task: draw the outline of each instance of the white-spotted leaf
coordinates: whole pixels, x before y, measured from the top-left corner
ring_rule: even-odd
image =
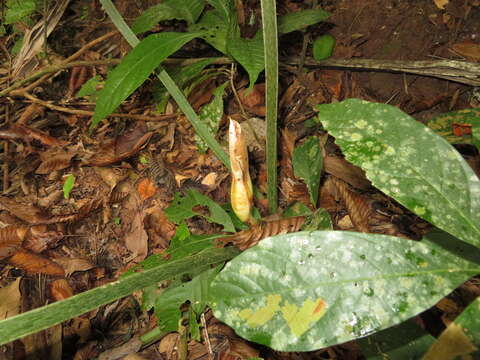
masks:
[[[91,128],[95,127],[98,122],[111,113],[132,93],[144,82],[155,68],[166,58],[179,49],[187,42],[200,35],[199,33],[185,33],[163,32],[162,33],[150,35],[133,48],[117,67],[112,70],[107,79],[103,88],[98,94],[98,98],[92,122]]]
[[[215,316],[235,329],[237,334],[247,339],[281,351],[310,351],[359,338],[400,323],[429,308],[463,282],[480,271],[477,254],[476,263],[446,249],[433,241],[424,240],[417,242],[391,236],[337,231],[315,231],[294,233],[267,238],[254,247],[247,250],[228,263],[212,283],[209,300]]]
[[[445,140],[428,128],[397,108],[389,105],[373,103],[356,99],[350,99],[337,104],[318,105],[319,119],[341,148],[347,160],[364,169],[367,176],[376,187],[424,219],[464,241],[479,246],[480,242],[480,180],[458,152]]]

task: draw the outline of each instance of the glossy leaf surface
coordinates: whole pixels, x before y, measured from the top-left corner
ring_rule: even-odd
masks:
[[[278,33],[283,34],[298,30],[325,20],[331,15],[327,12],[320,9],[307,9],[287,14],[283,16],[278,18]]]
[[[205,0],[166,0],[161,3],[153,6],[144,11],[135,21],[132,27],[133,32],[137,34],[149,30],[160,21],[175,19],[180,20],[185,20],[191,24],[197,20],[203,10],[205,4]]]
[[[111,71],[105,83],[104,87],[99,93],[91,128],[95,127],[96,124],[116,109],[121,103],[124,100],[143,83],[155,68],[167,57],[179,49],[186,43],[199,35],[198,33],[184,33],[165,32],[158,34],[150,35],[133,48],[117,67]]]
[[[229,39],[227,49],[231,56],[243,66],[249,75],[249,85],[251,89],[256,81],[261,71],[263,71],[265,67],[264,58],[263,36],[261,31],[258,31],[254,37],[250,39],[242,38],[238,35]]]
[[[369,360],[402,359],[421,359],[435,340],[434,337],[414,323],[415,322],[411,320],[379,332],[375,334],[362,339],[358,341],[360,347],[364,356]]]
[[[311,201],[314,206],[316,206],[318,196],[318,192],[323,164],[323,158],[318,138],[311,136],[304,143],[296,147],[293,152],[292,162],[294,170],[295,176],[301,178],[305,183],[309,191]]]
[[[402,322],[428,308],[480,270],[477,251],[477,263],[469,261],[428,240],[417,242],[389,236],[337,231],[296,232],[267,238],[229,262],[212,283],[211,303],[215,316],[234,328],[237,334],[249,340],[260,343],[281,351],[307,351],[322,348],[361,337]]]
[[[319,119],[341,148],[347,160],[362,168],[373,185],[427,221],[459,238],[476,246],[480,246],[480,181],[459,153],[446,141],[431,130],[397,108],[389,105],[368,102],[356,99],[350,99],[340,103],[323,105],[318,105]]]

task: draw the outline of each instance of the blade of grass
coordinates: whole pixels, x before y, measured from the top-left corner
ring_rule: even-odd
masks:
[[[128,295],[135,291],[164,280],[189,272],[198,267],[210,264],[216,264],[231,259],[239,253],[234,247],[227,248],[212,248],[195,255],[176,260],[120,279],[116,281],[79,294],[62,301],[56,302],[0,321],[0,346],[20,338],[47,328],[77,316]]]
[[[191,123],[196,132],[226,167],[230,169],[229,157],[203,123],[199,119],[197,115],[185,97],[183,93],[178,87],[173,80],[165,70],[161,69],[157,76],[162,83],[176,102],[181,110]],[[111,20],[130,45],[134,48],[139,42],[139,40],[127,24],[113,4],[111,0],[100,0],[101,3]]]
[[[278,94],[278,33],[277,28],[276,5],[275,0],[261,0],[261,5],[263,29],[265,60],[266,94],[266,117],[267,125],[266,148],[267,176],[267,195],[269,206],[269,210],[272,214],[277,212],[277,116]]]

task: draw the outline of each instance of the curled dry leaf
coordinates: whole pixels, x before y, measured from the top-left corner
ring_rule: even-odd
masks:
[[[370,206],[363,196],[349,189],[346,183],[341,180],[333,178],[333,183],[336,187],[337,193],[343,201],[348,212],[351,220],[355,227],[359,232],[369,232],[369,220],[372,214],[372,210]]]
[[[0,197],[0,209],[6,210],[13,215],[24,221],[29,224],[38,224],[47,223],[50,219],[44,210],[30,203],[22,203],[10,198],[6,197]]]
[[[23,242],[28,231],[28,227],[22,226],[17,226],[13,225],[0,229],[0,259],[3,259],[12,255],[20,248]]]
[[[50,260],[44,257],[25,250],[20,250],[8,259],[8,263],[18,268],[22,269],[28,273],[32,274],[36,274],[40,273],[48,275],[57,276],[64,276],[65,274],[64,270],[61,266]]]
[[[39,253],[47,249],[55,246],[63,237],[63,233],[58,231],[49,231],[46,225],[37,225],[31,227],[22,246],[23,248],[31,251],[35,253]]]
[[[138,122],[135,127],[111,141],[102,146],[99,150],[93,157],[89,159],[88,163],[95,166],[106,166],[122,160],[133,155],[142,149],[147,143],[153,134],[153,132],[147,132],[146,125],[142,122]]]
[[[65,272],[65,276],[69,276],[73,273],[77,271],[86,271],[91,269],[95,267],[95,265],[91,263],[88,259],[77,257],[71,258],[73,257],[56,257],[51,259],[58,264],[61,265]]]
[[[50,285],[50,293],[52,298],[56,301],[63,300],[68,298],[74,295],[74,291],[73,290],[66,279],[58,279],[53,281]]]
[[[470,60],[475,62],[480,61],[480,44],[469,41],[458,43],[457,43],[452,46],[452,50],[456,53]]]
[[[59,140],[48,135],[36,129],[33,129],[23,125],[14,124],[0,130],[0,138],[10,140],[21,140],[26,142],[30,142],[35,139],[36,140],[47,146],[62,146],[67,144],[65,141]]]
[[[217,239],[219,241],[227,243],[232,243],[241,250],[245,250],[256,245],[258,242],[267,237],[298,231],[300,230],[305,221],[305,216],[298,216],[296,217],[292,217],[270,221],[265,221],[252,226],[250,229],[244,230],[233,235],[227,236]]]
[[[70,162],[74,154],[72,153],[61,152],[54,154],[51,152],[45,152],[40,155],[42,162],[39,166],[36,171],[37,174],[49,174],[54,171],[64,169],[70,166]]]

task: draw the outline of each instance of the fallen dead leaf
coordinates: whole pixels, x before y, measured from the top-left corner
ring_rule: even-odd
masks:
[[[69,276],[73,273],[77,271],[86,271],[91,269],[95,267],[90,261],[84,258],[74,257],[75,258],[69,257],[56,257],[51,260],[61,265],[65,272],[65,276]]]
[[[480,44],[469,41],[464,41],[466,42],[457,43],[452,46],[452,50],[456,53],[466,58],[471,61],[476,62],[480,61]]]
[[[438,8],[443,10],[444,8],[445,10],[445,6],[449,3],[449,0],[434,0],[434,2],[437,7]]]
[[[21,277],[17,277],[13,282],[8,285],[4,287],[0,288],[0,297],[3,301],[0,301],[0,319],[4,319],[18,314],[20,310],[21,305],[20,301],[21,301],[20,285]]]
[[[7,260],[10,264],[25,271],[30,274],[36,274],[40,273],[48,275],[57,276],[64,276],[65,274],[64,269],[59,265],[44,257],[25,250],[22,250],[17,252],[11,257]]]
[[[50,285],[50,293],[52,298],[56,301],[63,300],[68,298],[74,295],[73,289],[71,287],[66,279],[58,279],[53,281]]]

